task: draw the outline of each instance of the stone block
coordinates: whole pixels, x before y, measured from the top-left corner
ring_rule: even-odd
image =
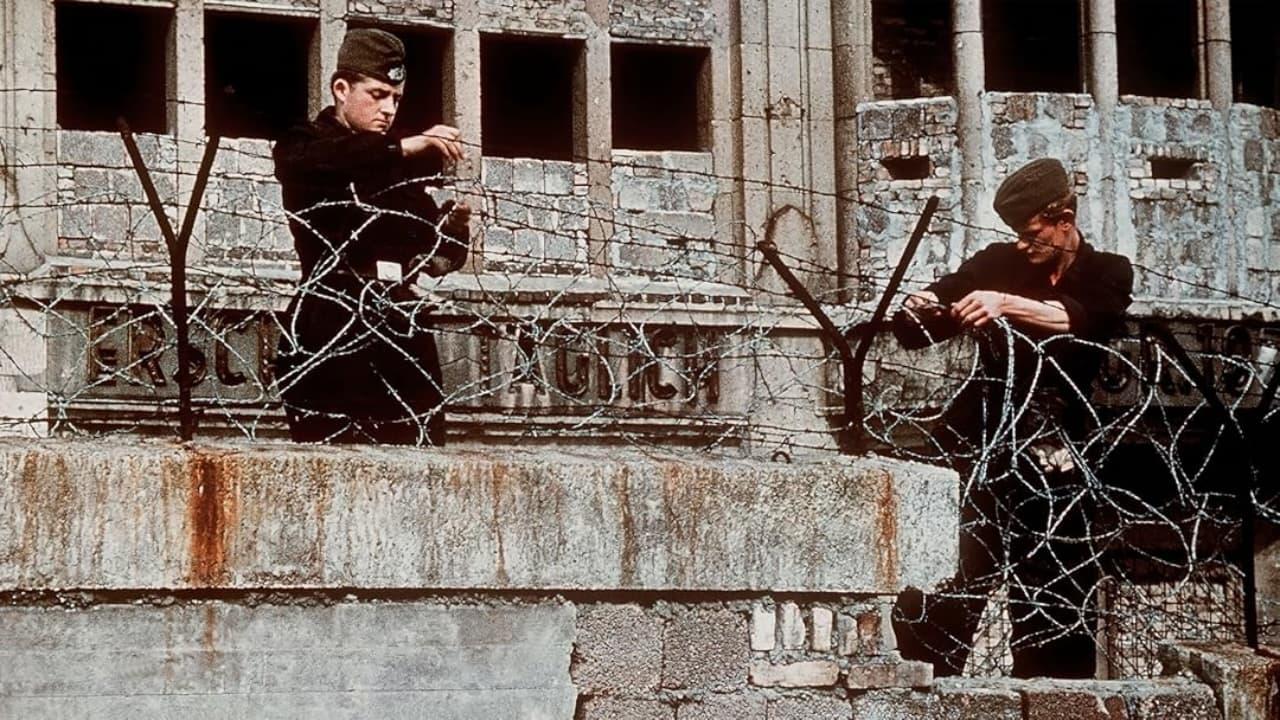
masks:
[[[549,161],[544,164],[544,192],[550,195],[568,195],[572,193],[574,185],[574,171],[573,164],[568,162],[557,162]]]
[[[930,693],[901,689],[893,690],[875,690],[855,695],[851,700],[853,720],[939,720],[944,717],[941,712],[938,696]],[[973,718],[973,720],[987,720],[987,718]]]
[[[750,680],[752,684],[761,687],[799,688],[808,687],[833,687],[837,682],[840,670],[835,662],[828,660],[815,660],[784,663],[773,663],[763,660],[756,660],[751,663],[750,672]]]
[[[587,693],[614,690],[636,691],[656,689],[660,683],[662,667],[662,622],[656,615],[637,605],[602,604],[578,605],[577,633],[572,670],[574,684]]]
[[[242,606],[219,603],[169,605],[101,605],[85,609],[8,607],[0,611],[0,646],[7,656],[5,677],[0,680],[0,710],[25,705],[25,718],[90,717],[408,717],[400,710],[358,703],[350,714],[338,710],[363,693],[412,699],[418,717],[423,706],[441,705],[433,717],[460,719],[513,715],[525,717],[569,717],[576,693],[567,676],[573,613],[567,606],[448,606],[432,603],[350,603],[331,606]],[[234,698],[242,709],[227,715],[210,713]]]
[[[616,206],[621,209],[641,211],[656,208],[658,204],[655,188],[652,181],[641,178],[630,177],[622,179],[614,188]]]
[[[850,720],[852,716],[852,708],[848,699],[823,695],[811,695],[802,697],[786,697],[771,699],[767,709],[767,720]]]
[[[873,662],[852,664],[848,667],[845,685],[852,690],[865,690],[889,688],[928,688],[933,682],[932,665],[928,663],[915,661],[898,661],[896,662]]]
[[[731,693],[715,693],[703,695],[696,700],[680,704],[676,710],[675,720],[766,720],[767,704],[766,698],[762,694],[748,691],[742,691]]]
[[[811,610],[812,628],[811,649],[817,652],[828,652],[832,649],[833,623],[833,611],[828,608],[816,607]]]
[[[603,696],[587,698],[580,703],[579,711],[575,715],[576,720],[675,720],[675,709],[670,703],[653,699],[628,699]]]
[[[757,604],[752,607],[750,634],[750,648],[754,651],[769,651],[774,649],[776,644],[776,614],[773,608],[761,604]]]
[[[74,165],[127,168],[131,166],[124,144],[119,135],[113,132],[99,132],[60,130],[58,134],[58,162]]]
[[[556,209],[559,215],[559,229],[563,231],[584,231],[588,229],[592,215],[590,203],[584,198],[574,197],[565,197],[556,200]]]
[[[542,160],[522,159],[513,160],[513,190],[518,193],[536,193],[540,194],[544,192],[544,168]]]
[[[488,226],[483,229],[483,239],[485,251],[510,252],[514,250],[514,234],[512,230],[496,226]]]
[[[237,164],[239,172],[243,174],[264,177],[273,177],[275,168],[270,145],[267,140],[245,138],[240,140],[236,151],[238,155]]]
[[[798,649],[804,647],[806,635],[806,630],[800,609],[795,602],[783,602],[778,607],[778,612],[782,645],[784,649]]]
[[[1127,697],[1132,713],[1132,720],[1223,720],[1212,690],[1207,686],[1197,682],[1179,679],[1168,679],[1153,682],[1130,692]]]
[[[0,506],[26,523],[0,522],[0,589],[217,587],[265,590],[324,582],[340,587],[367,587],[750,591],[802,588],[814,593],[893,594],[901,582],[927,587],[955,573],[957,485],[954,473],[914,463],[871,457],[805,460],[787,464],[616,449],[604,454],[504,446],[499,454],[466,450],[350,449],[256,442],[251,450],[238,443],[163,444],[117,440],[0,444]],[[224,542],[212,566],[195,563],[192,549],[204,546],[191,519],[202,498],[189,479],[197,472],[212,473],[236,510],[216,516]],[[746,670],[748,609],[744,607],[717,643],[688,642],[690,648],[728,647]],[[59,488],[59,492],[31,495],[22,491],[23,467]],[[880,536],[888,512],[914,521],[898,523],[891,539]],[[666,677],[680,666],[671,653],[680,633],[668,632]],[[888,541],[895,549],[893,567],[885,568],[876,549]],[[824,499],[839,498],[820,514],[811,510]],[[351,531],[328,535],[321,530],[342,525]],[[625,535],[627,525],[644,531]]]
[[[504,198],[500,197],[495,200],[494,219],[501,223],[518,228],[528,224],[529,205],[526,201],[515,198]]]
[[[1040,686],[1033,683],[1023,689],[1024,713],[1025,720],[1130,720],[1127,706],[1123,698],[1116,694],[1073,689],[1066,687]]]
[[[1269,720],[1280,713],[1272,690],[1280,676],[1280,660],[1276,660],[1275,650],[1269,649],[1269,655],[1257,653],[1243,645],[1224,643],[1179,643],[1163,646],[1159,654],[1165,674],[1186,673],[1208,685],[1218,699],[1226,720]]]
[[[575,233],[554,232],[545,234],[544,259],[549,262],[570,263],[578,261],[579,256],[579,249],[585,242],[585,238]]]
[[[87,238],[93,236],[93,224],[90,206],[77,204],[60,208],[58,214],[58,233],[61,238]]]
[[[80,202],[105,202],[111,193],[111,189],[107,171],[102,169],[77,167],[73,172],[73,187],[75,199]]]
[[[939,716],[948,720],[1023,720],[1021,694],[1014,689],[983,678],[943,678],[935,681],[933,691],[938,699]]]
[[[123,242],[131,236],[131,228],[128,209],[121,205],[97,205],[92,208],[93,222],[93,237],[100,240],[111,242]]]
[[[689,608],[667,621],[663,635],[664,656],[662,685],[667,688],[715,690],[743,685],[746,679],[749,654],[747,621],[738,613],[727,609],[705,608]]]
[[[859,141],[883,140],[893,137],[893,128],[891,111],[886,109],[870,109],[859,112],[859,126],[860,130]]]
[[[512,161],[504,158],[495,158],[485,157],[482,163],[482,183],[486,189],[498,192],[508,192],[513,190],[513,168]]]
[[[543,244],[543,234],[533,229],[520,228],[514,231],[513,253],[518,259],[526,261],[538,261],[542,258]]]

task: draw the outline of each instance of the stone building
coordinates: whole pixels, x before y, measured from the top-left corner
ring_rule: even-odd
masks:
[[[593,443],[640,437],[666,445],[730,444],[753,456],[829,454],[837,372],[812,324],[753,248],[773,239],[806,284],[846,324],[870,313],[928,196],[943,202],[910,269],[909,283],[937,276],[1003,233],[989,204],[1001,177],[1031,157],[1059,156],[1075,174],[1082,229],[1095,245],[1129,254],[1138,267],[1138,314],[1177,316],[1197,328],[1201,349],[1247,354],[1278,342],[1274,310],[1280,299],[1280,18],[1269,0],[952,0],[133,0],[0,0],[0,239],[8,292],[0,316],[0,399],[15,433],[163,432],[176,363],[165,317],[166,247],[114,125],[117,114],[129,120],[174,226],[181,223],[208,135],[223,138],[190,249],[202,432],[268,438],[280,431],[267,370],[275,336],[270,311],[282,309],[296,271],[270,159],[270,134],[325,104],[336,48],[348,26],[383,26],[407,39],[410,67],[403,122],[457,124],[471,146],[454,187],[483,210],[472,267],[432,289],[455,303],[442,339],[456,435],[479,444],[568,433]],[[5,468],[44,467],[90,520],[73,532],[51,505],[17,519],[49,548],[13,531],[0,582],[15,618],[61,611],[24,607],[23,593],[106,592],[104,644],[152,622],[217,626],[166,663],[162,695],[193,665],[242,659],[294,632],[316,635],[340,620],[371,629],[389,623],[378,602],[407,601],[414,629],[493,622],[496,636],[439,642],[461,657],[473,646],[514,647],[522,667],[555,670],[549,676],[459,680],[532,691],[511,695],[552,717],[572,716],[571,659],[582,717],[786,717],[829,709],[835,717],[883,717],[886,706],[932,718],[940,704],[989,703],[1000,718],[1061,699],[1040,689],[943,687],[928,696],[856,695],[857,691],[925,682],[881,644],[884,601],[912,577],[927,585],[944,577],[955,552],[928,544],[955,524],[948,478],[902,468],[858,474],[859,501],[835,520],[865,526],[866,545],[774,563],[762,545],[752,565],[658,565],[636,576],[635,534],[596,548],[575,530],[569,547],[601,552],[601,567],[577,573],[565,548],[530,542],[560,577],[448,564],[448,539],[484,527],[480,555],[499,553],[526,499],[480,462],[493,522],[472,515],[428,539],[374,533],[335,550],[330,536],[289,533],[268,515],[227,515],[226,487],[295,519],[326,518],[360,536],[358,490],[337,510],[305,494],[273,495],[262,468],[225,450],[171,460],[190,495],[112,496],[116,504],[164,507],[141,536],[80,548],[106,520],[129,526],[131,514],[94,516],[95,495],[69,490],[98,478],[127,488],[131,478],[110,471],[145,461],[93,449],[70,469],[12,448]],[[711,469],[705,495],[729,492],[726,509],[688,525],[659,480],[632,501],[626,475],[599,469],[623,519],[633,507],[670,508],[649,518],[655,535],[694,553],[703,531],[733,548],[735,501],[762,511],[762,524],[805,515],[800,535],[825,538],[803,468],[768,476],[783,500],[763,510],[732,494],[734,474]],[[317,450],[315,487],[337,487],[343,477],[408,475],[391,456],[334,464]],[[1204,706],[1204,687],[1125,688],[1128,707]],[[583,325],[640,353],[608,354],[587,343],[541,347],[545,333]],[[885,476],[911,527],[860,518]],[[544,481],[529,507],[542,512],[575,485],[534,461],[519,471]],[[385,566],[370,547],[431,544],[421,566]],[[174,528],[193,530],[189,556],[171,557],[157,540]],[[462,492],[443,479],[410,504],[433,509]],[[242,683],[190,690],[229,696],[229,713],[248,716]],[[172,601],[182,601],[160,621],[119,603]],[[34,715],[66,707],[37,693],[12,702]],[[327,689],[301,680],[272,697],[284,704]],[[14,480],[6,507],[30,508],[40,493]],[[286,535],[279,547],[256,545],[256,523]],[[1197,402],[1175,386],[1161,397],[1172,406]],[[648,679],[641,693],[618,690],[636,673]],[[1100,703],[1119,692],[1088,689],[1075,694]],[[59,570],[58,546],[85,564]],[[1099,402],[1126,402],[1123,381]],[[146,560],[154,572],[130,577],[126,569]],[[347,605],[335,588],[354,589],[359,601]],[[366,675],[355,688],[392,687]],[[295,647],[278,662],[309,662]]]
[[[943,204],[912,267],[912,279],[926,279],[955,266],[967,253],[1002,236],[989,202],[999,179],[1012,167],[1040,154],[1058,156],[1075,172],[1083,230],[1097,245],[1126,253],[1138,263],[1140,306],[1205,318],[1270,317],[1277,291],[1277,114],[1274,4],[1255,0],[1175,1],[1154,14],[1139,0],[1053,0],[1035,7],[1009,0],[793,2],[343,2],[336,0],[130,3],[12,1],[4,17],[5,263],[44,284],[22,291],[67,309],[56,321],[91,327],[125,297],[118,281],[57,279],[87,269],[135,270],[163,262],[166,249],[114,127],[117,114],[129,118],[176,226],[208,134],[224,136],[187,264],[224,280],[205,308],[278,308],[282,290],[263,286],[293,276],[292,251],[268,157],[272,132],[327,103],[327,78],[346,27],[378,24],[409,40],[411,81],[403,122],[452,121],[474,147],[456,182],[484,211],[473,273],[439,289],[485,314],[534,318],[550,296],[566,313],[598,321],[620,303],[644,307],[657,353],[704,346],[744,325],[743,305],[782,305],[780,282],[762,267],[754,242],[774,238],[812,291],[856,317],[877,297],[927,196],[938,195]],[[460,433],[488,438],[525,409],[580,429],[583,408],[646,409],[714,433],[755,420],[797,429],[823,400],[801,381],[777,392],[779,402],[753,404],[719,387],[750,388],[776,368],[721,361],[694,388],[652,372],[623,391],[601,380],[602,363],[578,363],[579,357],[522,359],[536,328],[494,322],[493,332],[451,334],[445,351],[450,384],[478,389],[456,400]],[[15,415],[38,413],[53,397],[59,416],[113,418],[114,401],[154,403],[164,368],[149,368],[144,390],[99,384],[93,368],[126,365],[150,341],[107,332],[84,362],[84,343],[35,342],[4,388]],[[208,333],[236,349],[195,392],[230,406],[270,400],[260,374],[270,342],[251,343],[252,323],[235,314],[209,318]],[[782,347],[815,348],[805,314],[785,308],[773,312],[770,330]],[[559,388],[507,388],[532,374]],[[60,337],[41,320],[11,322],[17,343],[25,324]],[[681,330],[695,316],[701,335]]]

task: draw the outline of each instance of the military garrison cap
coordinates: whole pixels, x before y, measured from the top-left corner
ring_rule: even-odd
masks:
[[[403,43],[394,35],[385,31],[376,29],[353,29],[346,33],[338,54],[337,70],[356,72],[392,84],[399,84],[405,80],[405,51]]]
[[[994,208],[1005,223],[1015,230],[1020,230],[1040,212],[1054,202],[1062,199],[1068,195],[1071,189],[1067,173],[1061,162],[1052,158],[1043,158],[1028,163],[1011,174],[1002,182],[995,195]]]

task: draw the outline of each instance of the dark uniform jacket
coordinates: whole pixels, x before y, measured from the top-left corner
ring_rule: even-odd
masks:
[[[976,290],[1003,292],[1036,300],[1061,302],[1069,317],[1071,334],[1059,335],[1046,331],[1016,327],[1012,355],[1008,352],[1010,343],[1005,333],[993,328],[979,335],[979,351],[983,372],[954,401],[943,421],[969,445],[1000,424],[999,417],[1012,410],[1004,399],[1016,406],[1031,392],[1036,394],[1042,411],[1047,404],[1055,422],[1062,422],[1066,429],[1079,428],[1091,384],[1101,366],[1105,352],[1089,344],[1105,344],[1122,330],[1124,315],[1132,300],[1133,272],[1130,260],[1120,255],[1097,251],[1082,238],[1075,259],[1055,285],[1050,283],[1051,264],[1032,264],[1014,243],[991,244],[964,262],[956,272],[943,276],[927,287],[947,306]],[[948,319],[928,324],[929,337],[923,340],[898,317],[896,329],[904,344],[917,346],[949,338],[960,331],[960,325]],[[1006,396],[1005,389],[1012,381],[1013,392]]]
[[[352,131],[339,122],[331,106],[309,123],[293,128],[277,142],[273,155],[303,277],[285,318],[277,369],[277,382],[287,406],[359,420],[421,422],[432,416],[432,441],[443,438],[439,409],[442,399],[440,369],[434,339],[422,322],[421,305],[408,289],[427,259],[436,254],[460,264],[467,255],[467,238],[453,239],[435,232],[440,212],[425,190],[425,178],[438,174],[438,166],[403,158],[397,138],[372,132]],[[377,262],[399,263],[403,281],[377,281]]]

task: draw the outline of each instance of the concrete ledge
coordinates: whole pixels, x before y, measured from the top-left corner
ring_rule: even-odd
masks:
[[[0,590],[223,588],[298,588],[601,589],[831,592],[891,595],[907,584],[926,588],[953,574],[956,563],[957,484],[951,471],[871,457],[791,464],[640,454],[629,449],[597,454],[502,449],[433,451],[409,449],[311,447],[282,444],[180,444],[136,441],[94,441],[0,442]]]

